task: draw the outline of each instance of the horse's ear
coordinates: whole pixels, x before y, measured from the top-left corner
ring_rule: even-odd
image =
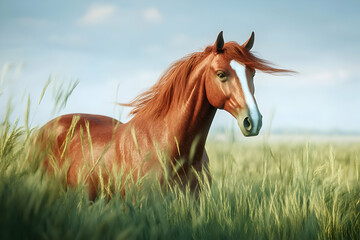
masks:
[[[224,42],[223,35],[223,31],[221,31],[218,35],[215,45],[216,47],[216,51],[218,52],[222,52],[223,50]]]
[[[250,38],[243,44],[243,48],[244,46],[247,50],[251,50],[252,46],[253,48],[254,40],[254,32],[252,32]]]

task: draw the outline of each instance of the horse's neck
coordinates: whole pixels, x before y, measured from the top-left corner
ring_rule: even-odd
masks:
[[[186,88],[183,91],[184,96],[180,102],[173,101],[170,107],[164,118],[154,119],[149,119],[145,123],[141,116],[134,117],[134,121],[131,121],[134,127],[147,135],[147,141],[156,142],[158,148],[160,148],[168,152],[171,158],[182,158],[189,159],[190,151],[192,151],[192,164],[196,164],[196,161],[200,161],[204,150],[204,147],[210,126],[217,109],[210,105],[206,97],[204,71],[206,64],[201,65],[203,66],[198,67],[192,72],[187,80]],[[137,121],[138,117],[142,121]]]
[[[184,96],[182,102],[176,103],[170,107],[169,111],[165,117],[164,132],[167,136],[166,145],[167,143],[172,157],[179,157],[179,150],[181,158],[189,159],[191,150],[192,158],[194,158],[189,160],[193,163],[191,164],[196,164],[196,162],[201,160],[207,135],[214,117],[216,110],[208,101],[206,96],[204,71],[206,63],[202,67],[200,66],[193,71],[190,75],[185,88],[183,92]]]
[[[216,110],[215,108],[211,106],[207,99],[203,79],[199,76],[195,76],[194,79],[189,79],[190,84],[184,93],[186,97],[184,102],[172,108],[167,115],[167,124],[173,127],[169,127],[169,138],[174,137],[178,143],[182,155],[186,156],[190,153],[190,149],[195,147],[194,158],[201,158],[208,132],[214,117]],[[170,142],[173,139],[169,139]]]

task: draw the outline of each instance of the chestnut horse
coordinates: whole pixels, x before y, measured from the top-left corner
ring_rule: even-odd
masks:
[[[133,174],[134,180],[150,172],[154,173],[159,182],[164,180],[164,161],[159,159],[159,152],[166,156],[165,164],[169,166],[179,166],[171,168],[174,180],[184,186],[190,186],[191,191],[196,191],[200,179],[194,175],[207,176],[211,180],[209,173],[209,159],[204,147],[209,130],[217,109],[224,109],[237,119],[238,124],[244,136],[257,136],[262,126],[262,116],[259,111],[254,96],[254,87],[253,78],[257,69],[267,73],[287,72],[287,70],[274,68],[265,61],[254,56],[250,51],[254,42],[254,34],[242,45],[232,42],[224,43],[223,35],[221,31],[214,45],[206,47],[203,52],[195,52],[173,64],[153,87],[137,97],[131,102],[123,105],[133,107],[132,113],[133,117],[128,123],[122,123],[110,117],[86,114],[72,114],[60,116],[44,125],[39,131],[41,138],[37,138],[50,149],[52,156],[45,159],[44,164],[50,171],[56,168],[66,167],[67,175],[67,185],[78,185],[79,178],[86,179],[90,196],[93,200],[98,193],[100,181],[107,182],[113,173],[113,169],[125,169],[125,174]]]

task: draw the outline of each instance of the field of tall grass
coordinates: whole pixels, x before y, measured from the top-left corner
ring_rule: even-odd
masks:
[[[89,200],[84,186],[66,190],[61,174],[50,175],[43,172],[40,159],[32,159],[32,152],[31,135],[34,130],[29,127],[25,118],[25,123],[11,122],[7,115],[0,118],[0,239],[360,239],[360,187],[359,183],[360,167],[360,142],[342,143],[334,143],[299,142],[293,143],[264,141],[250,144],[243,141],[208,141],[207,146],[213,180],[211,188],[205,181],[201,194],[197,199],[187,192],[174,187],[165,192],[155,183],[146,188],[141,181],[133,184],[131,197],[122,198],[121,193],[115,193],[109,201],[102,195],[94,202]]]

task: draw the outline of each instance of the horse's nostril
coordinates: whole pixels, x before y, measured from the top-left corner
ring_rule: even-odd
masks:
[[[244,128],[248,131],[251,131],[252,127],[251,121],[250,121],[249,117],[246,117],[244,120],[243,124]]]

